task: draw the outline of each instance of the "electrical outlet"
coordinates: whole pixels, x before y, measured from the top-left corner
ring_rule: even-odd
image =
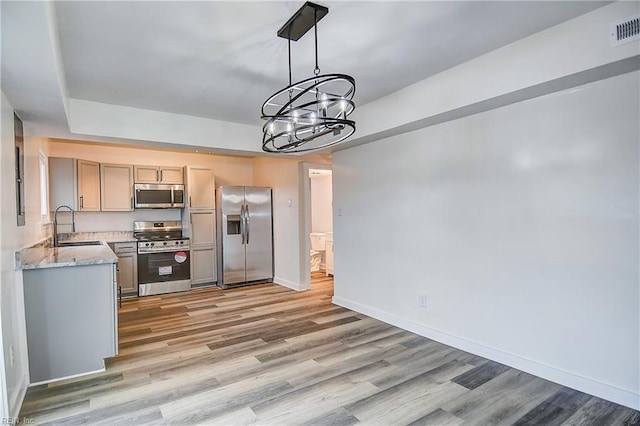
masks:
[[[423,293],[419,295],[419,306],[422,308],[427,308],[427,294]]]

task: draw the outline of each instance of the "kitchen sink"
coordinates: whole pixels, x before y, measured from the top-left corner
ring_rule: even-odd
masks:
[[[58,243],[58,247],[68,247],[85,246],[89,246],[100,245],[103,243],[100,241],[64,241]]]

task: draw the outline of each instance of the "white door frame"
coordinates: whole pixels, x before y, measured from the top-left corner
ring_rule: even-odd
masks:
[[[307,290],[311,288],[310,253],[310,241],[309,236],[311,232],[311,193],[309,172],[311,169],[332,170],[332,164],[322,164],[306,162],[301,162],[299,165],[300,199],[301,199],[299,214],[300,232],[300,255],[299,253],[301,275],[300,280],[300,290]]]

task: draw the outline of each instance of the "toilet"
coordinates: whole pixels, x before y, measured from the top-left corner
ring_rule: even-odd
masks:
[[[320,270],[322,264],[323,264],[325,249],[326,233],[310,233],[311,245],[310,255],[311,269],[312,272]]]

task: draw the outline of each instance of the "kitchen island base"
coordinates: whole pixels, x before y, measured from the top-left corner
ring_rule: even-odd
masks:
[[[98,264],[92,265],[31,269],[23,271],[25,311],[30,378],[32,384],[57,380],[104,370],[104,359],[117,355],[117,300],[114,264]]]

